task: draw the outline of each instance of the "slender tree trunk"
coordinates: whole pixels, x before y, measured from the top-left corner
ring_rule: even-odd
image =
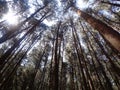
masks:
[[[85,53],[83,49],[82,48],[80,41],[80,40],[77,33],[74,25],[73,26],[74,30],[76,38],[77,38],[78,44],[81,54],[80,54],[83,61],[83,63],[85,66],[86,78],[87,76],[90,81],[91,86],[91,90],[95,90],[94,87],[92,80],[88,71],[87,63],[86,62],[84,54]],[[90,84],[89,87],[90,89]]]
[[[79,62],[82,75],[84,84],[82,85],[84,85],[84,89],[87,90],[88,90],[88,88],[85,76],[84,69],[82,63],[82,59],[80,55],[80,51],[77,44],[78,42],[76,39],[73,29],[72,30],[73,37],[74,39],[75,47],[77,54],[77,55]],[[72,24],[72,23],[71,22],[71,24]]]
[[[101,69],[103,75],[106,80],[106,83],[109,89],[109,90],[113,90],[112,85],[107,75],[106,74],[106,73],[102,64],[97,56],[97,54],[95,50],[93,49],[95,57]],[[93,35],[91,34],[93,37],[95,39]],[[96,41],[96,43],[100,43],[98,42]],[[103,49],[103,48],[102,47],[102,49]]]
[[[54,64],[55,62],[54,67],[54,76],[55,74],[54,81],[54,88],[53,86],[54,89],[52,90],[58,90],[59,86],[59,54],[58,56],[59,51],[58,53],[59,49],[58,47],[59,43],[58,39],[59,37],[59,31],[61,24],[61,22],[59,22],[56,34],[57,34],[56,37],[55,47],[54,58]]]

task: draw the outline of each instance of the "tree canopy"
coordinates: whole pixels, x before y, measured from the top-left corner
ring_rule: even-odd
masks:
[[[1,0],[0,3],[0,89],[3,90],[120,90],[120,0]]]

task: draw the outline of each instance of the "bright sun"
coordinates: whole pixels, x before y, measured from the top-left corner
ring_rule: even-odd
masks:
[[[18,23],[18,16],[14,14],[16,13],[12,10],[9,10],[8,13],[7,13],[3,16],[3,20],[5,20],[8,24],[13,25],[17,25]]]

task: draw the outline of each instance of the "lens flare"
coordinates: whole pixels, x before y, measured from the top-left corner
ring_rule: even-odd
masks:
[[[18,16],[14,14],[16,13],[12,10],[10,10],[3,16],[3,20],[5,20],[8,24],[13,25],[17,25],[18,23]]]

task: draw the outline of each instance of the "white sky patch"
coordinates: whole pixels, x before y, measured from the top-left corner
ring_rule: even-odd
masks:
[[[53,21],[49,21],[46,19],[42,22],[48,26],[51,26],[56,24],[56,21],[52,20]]]
[[[76,0],[76,6],[80,9],[86,9],[88,7],[88,3],[83,0]]]
[[[113,3],[120,4],[120,1],[118,0],[109,0],[109,2]]]
[[[89,3],[91,3],[95,2],[95,0],[89,0]]]
[[[83,33],[80,31],[78,31],[79,34],[78,35],[81,46],[85,49],[87,49],[86,45],[83,41]]]
[[[63,62],[68,62],[67,58],[66,60],[66,55],[64,50],[63,53]]]
[[[76,0],[76,6],[80,9],[84,9],[88,8],[89,5],[95,2],[95,0],[89,0],[88,2],[83,0]]]
[[[35,7],[33,6],[32,7],[31,6],[29,10],[30,14],[31,14],[35,12]]]
[[[5,0],[8,1],[14,1],[12,0]]]
[[[30,14],[35,12],[35,5],[34,7],[33,2],[35,2],[35,0],[29,0],[28,2],[29,8],[30,6],[29,10]]]
[[[80,42],[81,46],[85,49],[87,49],[86,45],[81,38],[80,34],[79,36],[80,38]]]
[[[29,10],[30,14],[34,13],[36,8],[36,6],[34,4],[38,5],[36,4],[41,5],[43,5],[43,2],[40,0],[29,0],[28,2],[29,8],[30,6]],[[37,2],[36,3],[36,1],[37,1]]]
[[[5,14],[3,16],[2,20],[5,20],[8,24],[13,25],[17,25],[18,23],[19,16],[15,14],[17,13],[11,9],[9,9],[9,11]]]
[[[103,10],[99,10],[99,14],[101,15],[101,14],[106,17],[109,18],[114,18],[114,17],[109,11]]]
[[[61,7],[61,3],[60,0],[56,0],[58,4],[59,7]]]
[[[117,7],[113,6],[112,9],[113,11],[119,13],[120,11],[120,7]]]
[[[25,34],[27,32],[22,32],[19,36],[19,38],[22,38]]]

